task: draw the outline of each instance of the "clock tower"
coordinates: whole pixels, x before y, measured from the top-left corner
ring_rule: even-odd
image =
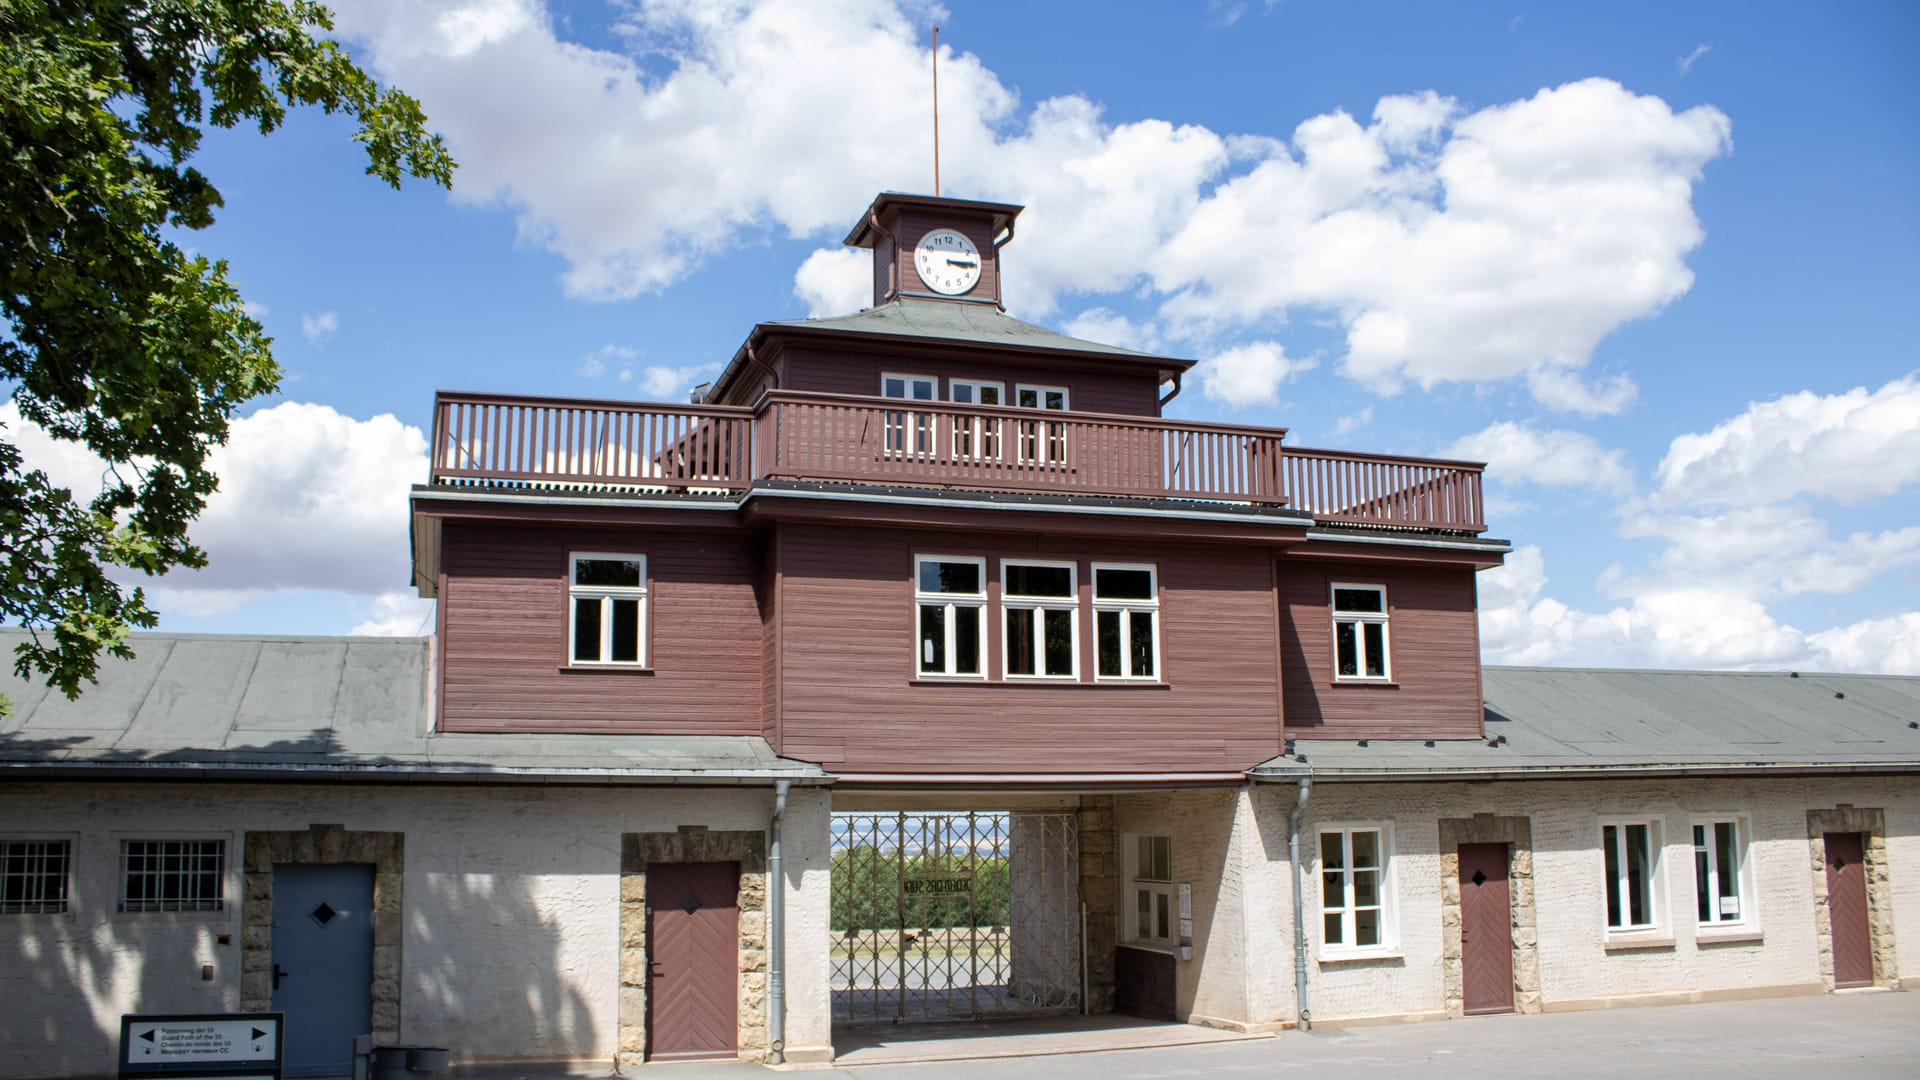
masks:
[[[998,250],[1012,239],[1014,221],[1023,208],[1015,205],[885,192],[876,198],[844,243],[873,250],[874,307],[902,297],[1003,306]]]

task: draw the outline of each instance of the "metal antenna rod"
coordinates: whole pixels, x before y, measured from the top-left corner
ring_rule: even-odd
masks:
[[[936,23],[931,29],[932,51],[933,122],[934,162],[934,194],[937,198],[940,194],[938,104],[938,34],[939,28]]]

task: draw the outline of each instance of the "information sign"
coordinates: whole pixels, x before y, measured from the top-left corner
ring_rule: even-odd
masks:
[[[164,1077],[179,1080],[204,1077],[233,1080],[245,1077],[282,1078],[282,1013],[257,1014],[170,1014],[122,1015],[119,1074],[121,1080]]]

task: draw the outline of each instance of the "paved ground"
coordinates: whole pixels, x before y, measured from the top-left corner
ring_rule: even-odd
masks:
[[[1140,1029],[1086,1030],[1061,1034],[993,1034],[993,1025],[967,1025],[978,1038],[888,1042],[889,1052],[903,1055],[919,1045],[922,1057],[861,1065],[847,1063],[785,1071],[852,1080],[942,1080],[988,1076],[997,1080],[1107,1080],[1233,1076],[1316,1076],[1356,1074],[1497,1080],[1680,1076],[1692,1080],[1843,1080],[1856,1077],[1920,1077],[1920,992],[1879,992],[1517,1017],[1503,1016],[1418,1024],[1345,1028],[1319,1026],[1313,1032],[1115,1051],[1098,1049],[1119,1038],[1142,1038]],[[742,1080],[774,1074],[759,1066],[702,1064],[662,1067],[654,1074],[666,1080]],[[1020,1052],[1043,1051],[1041,1055],[929,1061],[961,1051]]]

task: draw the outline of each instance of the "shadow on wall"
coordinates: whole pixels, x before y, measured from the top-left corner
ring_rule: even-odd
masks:
[[[521,873],[427,873],[409,875],[403,1029],[406,1041],[450,1047],[458,1058],[485,1061],[571,1061],[610,1065],[615,1051],[610,1038],[603,1047],[594,1010],[579,988],[583,967],[598,971],[617,950],[617,924],[588,918],[576,921],[570,938],[560,916],[545,914],[536,888],[549,879]],[[548,909],[565,910],[589,899],[581,868],[555,869],[565,876],[566,890],[543,896]],[[617,966],[604,976],[610,986],[618,982]],[[612,1017],[614,1005],[610,1000],[605,1015]],[[596,883],[593,894],[608,893]]]

